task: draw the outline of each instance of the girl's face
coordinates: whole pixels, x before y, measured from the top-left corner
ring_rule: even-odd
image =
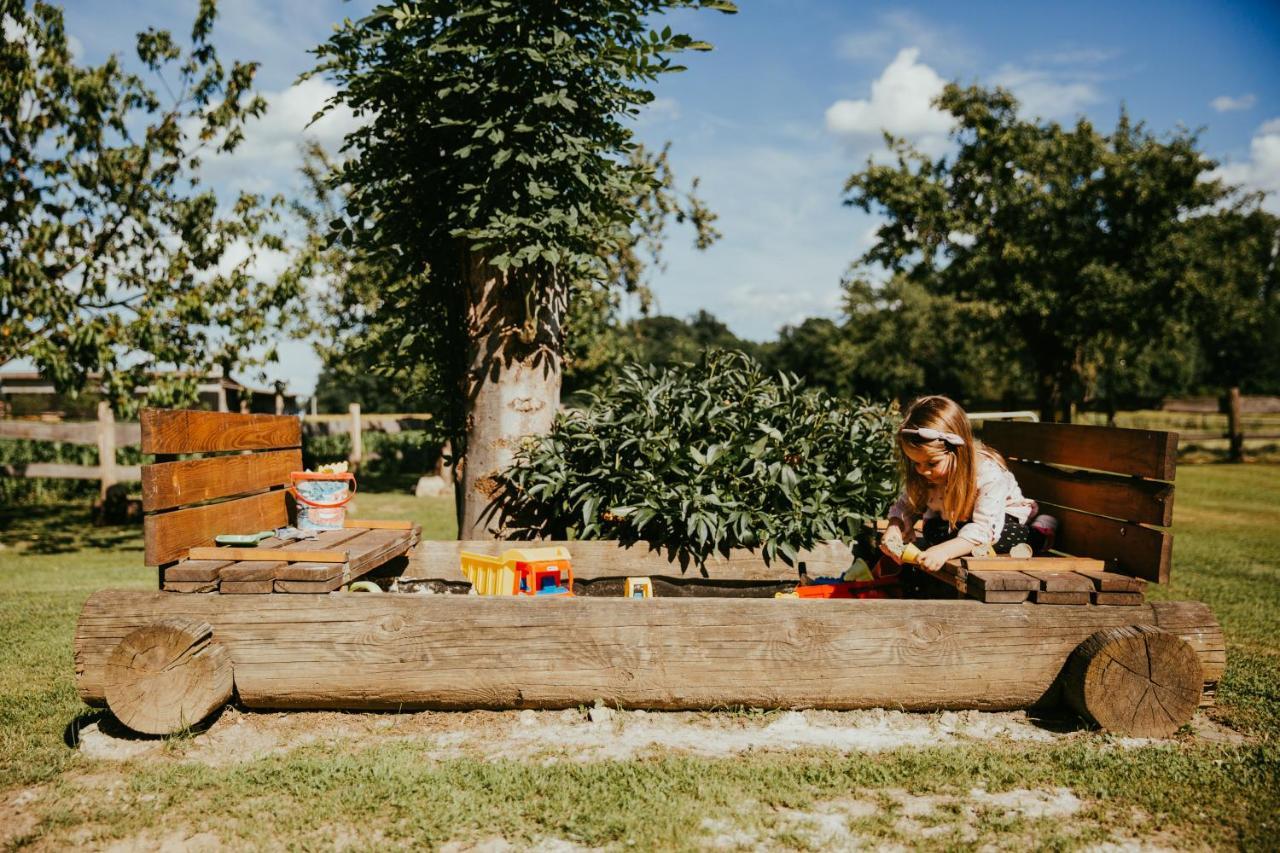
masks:
[[[915,471],[931,485],[941,485],[946,481],[954,465],[954,455],[945,449],[934,447],[933,444],[920,446],[908,444],[904,444],[903,451],[910,460]]]

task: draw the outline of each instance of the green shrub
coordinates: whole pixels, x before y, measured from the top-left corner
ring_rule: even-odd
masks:
[[[698,364],[666,368],[628,366],[607,396],[592,396],[587,408],[559,414],[549,434],[524,446],[505,475],[506,487],[491,510],[502,515],[504,527],[518,538],[616,539],[628,543],[643,541],[671,552],[686,566],[690,560],[700,566],[715,552],[737,547],[759,548],[765,559],[794,563],[800,550],[828,538],[854,539],[867,520],[881,515],[896,494],[898,483],[893,448],[897,416],[891,405],[844,401],[807,388],[794,376],[767,377],[757,363],[738,351],[708,353]]]
[[[40,505],[80,499],[94,500],[99,494],[99,482],[91,479],[35,478],[0,476],[0,505]],[[77,443],[20,439],[0,439],[0,464],[55,463],[88,466],[95,466],[99,463],[97,446]],[[147,461],[136,444],[117,447],[116,459],[117,465],[132,466]],[[136,491],[137,485],[132,483],[129,487]]]

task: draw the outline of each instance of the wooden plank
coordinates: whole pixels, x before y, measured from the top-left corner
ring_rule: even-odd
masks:
[[[1107,561],[1108,569],[1159,583],[1168,582],[1172,545],[1172,534],[1136,524],[1117,521],[1046,503],[1041,510],[1056,516],[1060,522],[1054,547],[1070,554],[1093,557]]]
[[[101,479],[101,468],[97,466],[83,466],[59,463],[31,463],[10,463],[0,464],[0,476],[20,478],[39,478],[97,480]],[[140,474],[139,466],[116,466],[115,471],[116,481],[138,481]]]
[[[301,450],[285,450],[243,455],[232,455],[163,463],[143,466],[142,475],[143,509],[148,512],[238,495],[288,485],[290,472],[302,470]]]
[[[1093,632],[1116,625],[1155,624],[1187,638],[1203,662],[1207,681],[1220,675],[1224,640],[1208,606],[1192,601],[1112,608],[994,606],[971,601],[828,601],[674,598],[618,599],[381,595],[174,595],[134,590],[101,590],[88,598],[77,623],[74,648],[78,694],[92,704],[102,704],[105,664],[114,646],[133,629],[161,618],[186,617],[205,621],[232,656],[239,699],[250,708],[571,708],[600,699],[611,706],[669,709],[760,707],[955,709],[1014,709],[1032,706],[1050,692],[1072,651]],[[851,666],[812,666],[818,661],[857,661]]]
[[[182,509],[150,515],[144,519],[144,563],[149,566],[156,566],[186,557],[189,548],[211,546],[215,536],[227,533],[245,533],[278,528],[289,523],[284,491],[276,490],[204,506]],[[218,553],[207,558],[225,560],[226,554]]]
[[[294,547],[274,549],[270,557],[275,560],[329,563],[346,563],[350,554],[344,550],[320,550],[308,551]],[[233,561],[251,561],[262,558],[261,550],[256,548],[215,547],[195,547],[190,549],[189,558],[195,560],[208,560],[221,559]]]
[[[1124,591],[1098,591],[1093,593],[1093,603],[1099,605],[1128,606],[1136,606],[1143,604],[1144,596],[1142,592]]]
[[[1036,580],[1020,572],[971,570],[968,574],[966,594],[971,598],[988,603],[1017,603],[1026,601],[1039,585]]]
[[[165,569],[165,578],[166,582],[212,581],[218,579],[220,570],[224,567],[235,564],[225,561],[198,561],[186,560]]]
[[[1094,582],[1089,578],[1073,572],[1047,571],[1034,571],[1025,573],[1037,581],[1041,590],[1059,592],[1091,592],[1095,590]]]
[[[236,583],[259,582],[272,582],[278,570],[288,565],[287,562],[264,559],[259,561],[248,561],[233,563],[220,570],[219,576],[224,587],[229,582]]]
[[[1076,570],[1076,573],[1091,580],[1096,591],[1115,592],[1136,592],[1141,593],[1145,591],[1146,581],[1116,572]]]
[[[216,579],[209,581],[172,581],[166,576],[162,589],[167,592],[190,593],[212,593],[218,590],[219,584]]]
[[[412,530],[415,526],[413,522],[405,520],[382,520],[360,519],[345,519],[343,527],[348,528],[355,528],[389,530]]]
[[[1042,464],[1011,459],[1008,463],[1010,471],[1014,474],[1025,496],[1034,499],[1127,521],[1166,526],[1172,523],[1174,484],[1128,477],[1124,478],[1087,471],[1067,471]]]
[[[62,442],[93,445],[97,443],[97,422],[49,422],[18,420],[0,420],[0,438],[9,439]]]
[[[247,550],[265,552],[259,555],[261,559],[233,563],[222,569],[220,575],[224,581],[231,580],[238,582],[259,582],[272,581],[291,566],[324,566],[325,577],[342,570],[343,564],[311,562],[287,563],[288,554],[308,554],[330,550],[360,536],[363,531],[332,530],[320,532],[315,539],[298,541],[271,539],[267,540],[256,549]]]
[[[140,417],[142,452],[156,454],[179,454],[224,451],[280,449],[301,446],[301,434],[298,418],[289,416],[226,413],[192,410],[143,409]]]
[[[345,579],[340,573],[326,580],[287,580],[277,579],[274,583],[273,592],[287,594],[322,594],[334,591],[344,585]]]
[[[1105,563],[1099,559],[1074,557],[1050,557],[1016,558],[1004,555],[988,557],[967,557],[961,559],[968,570],[995,571],[1071,571],[1090,570],[1102,572],[1105,568]]]
[[[269,578],[265,580],[222,581],[219,590],[220,594],[268,594],[273,592],[274,581]]]
[[[1031,593],[1033,601],[1037,604],[1048,605],[1089,605],[1091,601],[1091,593],[1080,591],[1064,591],[1038,590]]]
[[[1024,460],[1106,471],[1118,474],[1170,481],[1175,478],[1177,433],[1157,431],[1068,424],[986,421],[982,428],[982,440],[1006,456]]]
[[[460,570],[459,552],[464,551],[497,556],[507,549],[564,546],[570,551],[575,578],[590,579],[641,575],[680,578],[710,577],[714,579],[775,581],[798,580],[798,570],[779,561],[767,566],[758,552],[742,549],[734,549],[728,558],[717,555],[708,560],[705,575],[691,564],[686,570],[664,552],[653,550],[644,542],[627,547],[616,541],[545,540],[539,541],[492,540],[450,541],[427,540],[418,544],[403,577],[407,580],[431,580],[465,581]],[[832,539],[800,553],[799,562],[805,562],[808,577],[840,576],[852,565],[853,556],[848,544]]]

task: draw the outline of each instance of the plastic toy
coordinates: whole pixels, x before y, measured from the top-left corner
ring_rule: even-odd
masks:
[[[650,577],[628,577],[626,580],[625,597],[630,598],[638,598],[647,599],[653,597],[652,583]]]
[[[533,596],[556,595],[572,595],[573,578],[569,551],[565,547],[512,549],[504,552],[500,558],[465,551],[460,553],[461,571],[479,595],[528,595]]]
[[[273,532],[269,530],[265,530],[257,533],[247,534],[224,534],[216,536],[214,540],[216,545],[223,546],[254,547],[261,541],[272,536]]]
[[[776,593],[774,598],[825,599],[855,599],[894,598],[898,585],[897,576],[889,576],[867,580],[847,581],[840,578],[820,577],[810,584],[798,586],[794,591]]]

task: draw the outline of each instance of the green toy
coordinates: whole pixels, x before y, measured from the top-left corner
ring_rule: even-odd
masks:
[[[220,546],[230,546],[251,547],[256,546],[259,542],[272,536],[273,532],[268,530],[250,534],[225,534],[216,536],[214,542]]]

